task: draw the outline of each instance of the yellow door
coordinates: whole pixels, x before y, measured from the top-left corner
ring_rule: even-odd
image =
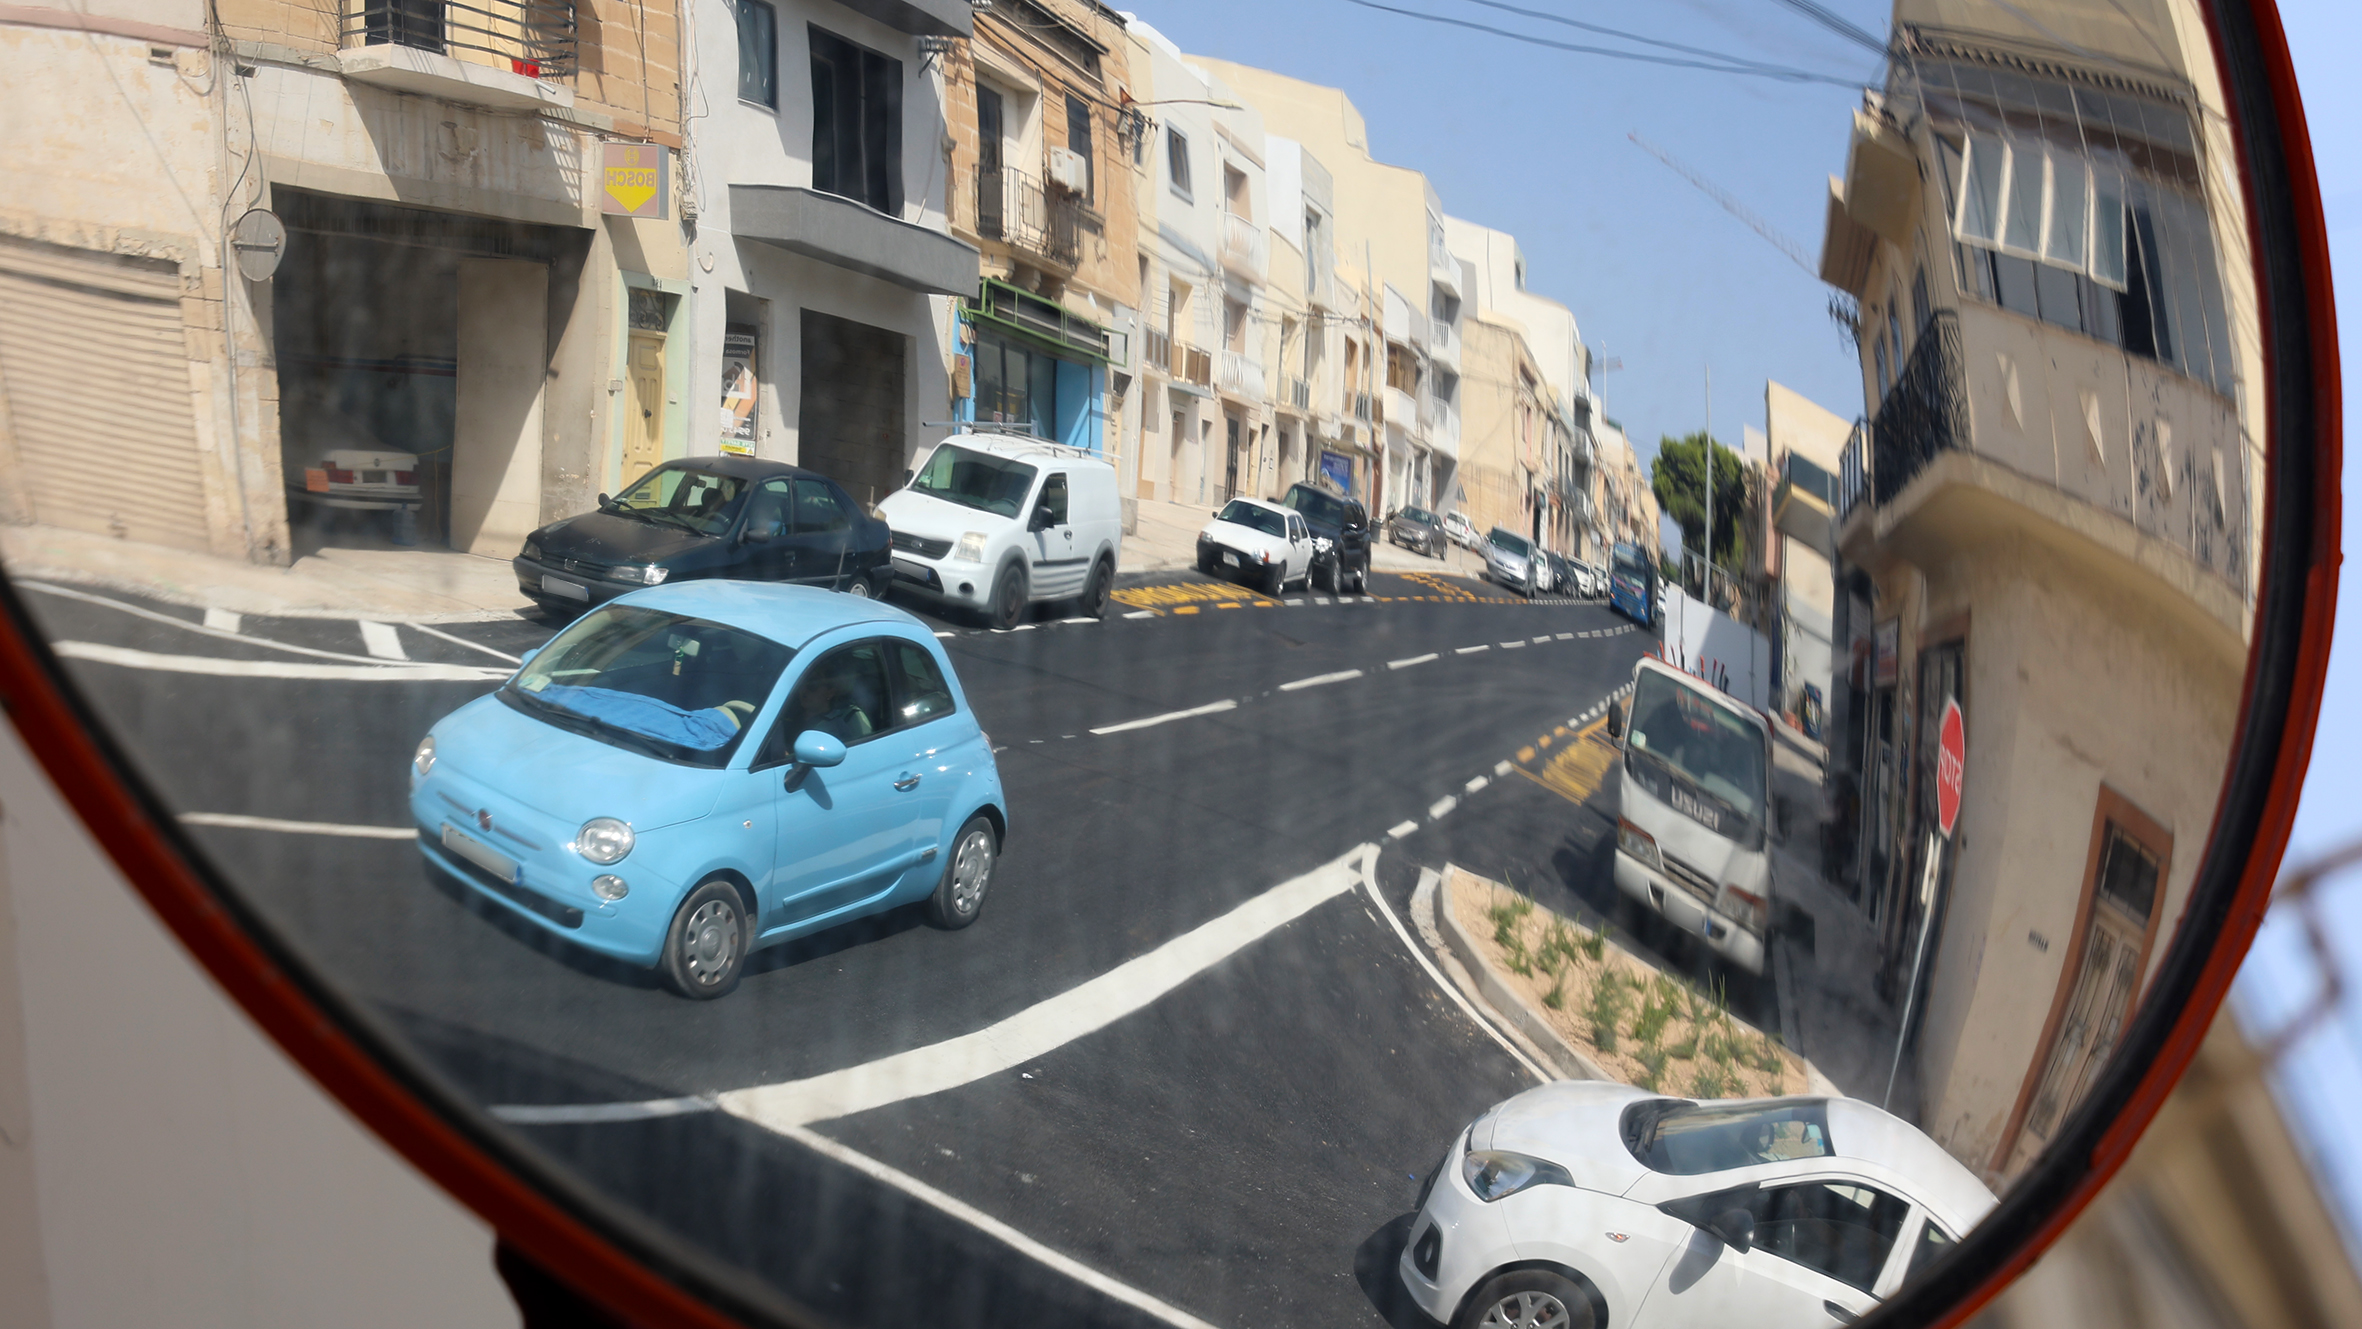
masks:
[[[664,460],[665,381],[664,333],[634,331],[630,336],[629,360],[634,418],[627,420],[621,482],[626,487]]]

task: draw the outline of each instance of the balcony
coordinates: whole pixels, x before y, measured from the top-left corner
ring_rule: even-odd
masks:
[[[1871,470],[1875,502],[1887,504],[1932,460],[1945,451],[1971,446],[1968,400],[1962,377],[1961,331],[1955,311],[1940,310],[1920,332],[1918,342],[1897,381],[1881,401],[1871,424]]]
[[[1786,456],[1779,481],[1773,492],[1773,520],[1776,528],[1826,555],[1831,554],[1840,479],[1804,457],[1791,452]]]
[[[1173,344],[1168,332],[1157,329],[1147,329],[1143,335],[1143,346],[1142,367],[1167,375],[1173,374]]]
[[[1073,196],[1046,191],[1035,178],[1010,168],[975,171],[970,195],[973,204],[972,229],[981,240],[1001,243],[1070,271],[1078,265],[1081,251],[1082,207]]]
[[[1222,216],[1221,259],[1225,270],[1244,281],[1260,284],[1266,280],[1268,269],[1268,234],[1248,218],[1225,210]]]
[[[1459,370],[1461,357],[1461,335],[1453,322],[1431,316],[1428,320],[1427,347],[1431,360],[1453,371]]]
[[[1244,402],[1259,404],[1265,399],[1265,378],[1264,367],[1258,358],[1245,352],[1225,350],[1220,353],[1219,391]]]
[[[1171,350],[1171,376],[1176,382],[1194,385],[1200,389],[1210,389],[1213,381],[1213,358],[1208,352],[1185,343],[1173,343]]]
[[[1869,445],[1869,427],[1866,421],[1856,419],[1841,455],[1837,505],[1838,520],[1842,523],[1870,493],[1872,478],[1871,451]]]
[[[1309,413],[1311,400],[1311,384],[1305,377],[1289,376],[1286,381],[1287,387],[1285,398],[1285,407],[1298,413]]]
[[[1365,391],[1351,394],[1351,413],[1354,419],[1364,424],[1375,423],[1373,395]]]
[[[536,109],[574,104],[572,92],[556,82],[579,72],[579,45],[575,5],[569,0],[470,0],[465,5],[437,0],[342,0],[339,15],[339,65],[346,78],[402,92],[506,109]]]
[[[1381,419],[1405,432],[1422,431],[1422,421],[1418,400],[1413,394],[1390,385],[1383,390],[1381,406],[1383,413]]]

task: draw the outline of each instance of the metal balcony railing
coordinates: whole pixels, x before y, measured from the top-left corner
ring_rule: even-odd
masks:
[[[1856,418],[1841,456],[1837,512],[1842,521],[1858,504],[1869,496],[1873,470],[1868,422]]]
[[[1172,342],[1169,334],[1162,330],[1152,328],[1145,331],[1143,338],[1143,365],[1169,375],[1172,371]]]
[[[1082,209],[1074,196],[1044,190],[1038,181],[1021,171],[1005,168],[974,171],[974,232],[983,239],[1000,241],[1070,268],[1080,262]]]
[[[1882,399],[1872,421],[1872,485],[1876,503],[1888,503],[1940,452],[1970,446],[1971,437],[1962,367],[1961,337],[1956,313],[1945,309],[1934,314],[1919,332],[1918,342],[1897,381]]]
[[[1248,353],[1224,349],[1220,357],[1220,388],[1223,392],[1251,401],[1261,401],[1265,395],[1265,378],[1264,367],[1258,358]]]
[[[564,0],[341,0],[339,40],[343,48],[394,45],[432,52],[534,78],[568,78],[578,71],[578,33],[575,3]]]

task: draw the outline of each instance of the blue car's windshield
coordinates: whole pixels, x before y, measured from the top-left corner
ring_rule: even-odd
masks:
[[[748,723],[764,703],[793,654],[790,648],[742,630],[699,619],[634,606],[610,605],[586,616],[553,640],[500,693],[504,700],[529,714],[628,749],[686,764],[717,767],[727,763]]]

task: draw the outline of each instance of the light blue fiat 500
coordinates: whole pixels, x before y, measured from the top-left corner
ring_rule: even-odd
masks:
[[[679,993],[708,1000],[733,989],[751,951],[884,910],[921,902],[934,924],[960,929],[979,916],[1007,828],[1004,796],[988,741],[935,637],[918,619],[888,605],[808,587],[696,580],[628,594],[583,617],[530,656],[504,686],[443,718],[419,744],[412,763],[411,806],[429,862],[554,933],[609,956],[658,969]]]

